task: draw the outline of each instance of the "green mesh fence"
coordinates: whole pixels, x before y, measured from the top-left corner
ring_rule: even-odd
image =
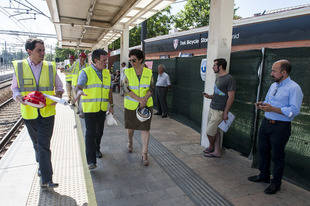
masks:
[[[310,48],[290,48],[286,49],[266,49],[265,66],[264,66],[262,94],[261,99],[264,99],[269,88],[273,81],[270,75],[272,64],[276,61],[282,59],[286,59],[290,61],[292,65],[291,79],[299,84],[303,92],[304,96],[300,114],[292,120],[292,129],[290,138],[286,147],[286,161],[285,176],[290,179],[302,184],[308,188],[310,188],[310,121],[310,80],[309,82],[310,74]],[[263,113],[260,114],[260,120],[263,116]]]
[[[224,135],[223,143],[225,147],[234,149],[240,152],[245,155],[249,155],[254,137],[253,138],[254,122],[254,112],[255,108],[254,104],[256,101],[258,82],[258,69],[261,62],[262,56],[260,50],[255,50],[251,51],[247,51],[237,52],[231,54],[230,73],[232,75],[236,82],[237,87],[235,96],[235,100],[231,111],[236,117],[230,129]]]
[[[293,68],[291,78],[300,85],[304,93],[304,97],[300,115],[297,116],[292,123],[292,134],[286,148],[286,162],[285,177],[290,179],[306,188],[310,189],[310,101],[310,48],[291,48],[287,49],[265,49],[265,55],[260,100],[264,98],[272,82],[270,75],[272,64],[277,60],[285,58],[292,62]],[[252,146],[254,146],[254,163],[256,163],[257,157],[257,151],[255,146],[257,142],[257,133],[253,132],[259,127],[254,128],[255,112],[254,104],[256,101],[257,89],[259,84],[258,73],[259,66],[262,59],[262,55],[260,50],[252,50],[232,53],[230,63],[230,72],[237,82],[236,98],[231,111],[237,117],[228,132],[224,136],[224,146],[240,152],[245,155],[249,155],[251,151]],[[159,60],[154,60],[153,64],[154,80],[157,81],[157,65],[164,64],[169,75],[173,86],[168,93],[168,107],[172,117],[190,126],[200,132],[203,101],[201,92],[203,91],[204,83],[200,77],[200,66],[201,60],[206,56],[199,57],[179,58]],[[263,116],[263,112],[259,112],[258,118],[259,126]],[[155,108],[157,104],[155,100]]]

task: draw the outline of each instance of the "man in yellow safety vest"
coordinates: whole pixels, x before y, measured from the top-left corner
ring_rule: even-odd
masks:
[[[58,184],[52,181],[52,175],[53,175],[51,159],[50,142],[53,133],[54,121],[54,117],[56,113],[55,106],[56,103],[49,99],[46,99],[46,106],[40,109],[27,105],[26,104],[23,98],[31,92],[34,91],[39,91],[44,94],[53,95],[61,98],[64,91],[62,83],[56,71],[56,67],[55,63],[43,61],[45,53],[44,41],[38,39],[28,39],[25,44],[25,48],[29,56],[27,59],[21,60],[13,61],[15,72],[13,75],[12,84],[11,88],[13,92],[13,97],[17,102],[21,103],[21,113],[30,136],[33,143],[34,151],[35,149],[36,160],[39,164],[38,175],[41,176],[41,187],[44,189],[58,187]]]
[[[95,169],[96,167],[96,157],[101,159],[102,155],[100,151],[100,147],[101,139],[103,134],[104,124],[105,119],[107,110],[111,113],[113,113],[113,101],[111,85],[111,77],[109,71],[106,67],[108,58],[107,52],[101,49],[97,49],[92,52],[92,64],[81,71],[78,78],[77,87],[77,95],[76,100],[81,96],[82,109],[85,115],[86,132],[85,136],[86,148],[86,154],[88,166],[90,170]]]
[[[72,54],[69,59],[70,63],[65,66],[64,72],[66,76],[66,86],[68,97],[68,102],[71,103],[73,99],[72,90],[72,79],[74,70],[74,66],[75,58]]]

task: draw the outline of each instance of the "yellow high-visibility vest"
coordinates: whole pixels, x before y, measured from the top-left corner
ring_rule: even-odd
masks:
[[[80,70],[80,61],[76,61],[76,63],[75,63],[72,75],[72,86],[76,86],[77,84],[79,74]],[[81,68],[81,70],[84,68],[88,67],[88,65],[86,62]]]
[[[111,86],[111,78],[110,73],[108,69],[103,69],[102,72],[102,82],[99,78],[92,66],[89,66],[82,70],[86,73],[87,77],[87,82],[84,88],[83,87],[83,92],[88,96],[81,96],[82,107],[84,113],[92,113],[102,111],[107,111],[108,107],[109,99],[109,94]]]
[[[147,68],[143,68],[143,70],[139,83],[139,80],[137,76],[134,68],[129,68],[124,70],[124,74],[125,74],[129,82],[129,89],[135,93],[138,97],[144,97],[148,91],[149,91],[152,77],[152,70]],[[126,95],[124,99],[124,107],[129,110],[136,110],[139,104],[139,102],[128,95]],[[149,98],[146,105],[148,107],[152,107],[153,105],[153,99],[154,98],[150,97]]]
[[[74,68],[70,68],[74,66],[74,62],[72,66],[70,63],[67,65],[65,66],[68,67],[68,68],[73,70],[69,71],[65,71],[66,79],[67,82],[72,82],[72,80]]]
[[[56,68],[55,64],[51,63],[52,62],[43,61],[39,80],[39,84],[37,85],[35,78],[31,69],[26,58],[23,60],[12,61],[15,71],[16,78],[18,85],[19,90],[22,96],[26,96],[29,93],[33,91],[39,91],[45,94],[51,95],[55,95],[54,89],[56,73]],[[56,114],[55,105],[50,105],[55,102],[47,98],[46,97],[46,105],[44,108],[38,109],[31,106],[21,104],[21,113],[23,118],[28,120],[29,119],[36,119],[38,116],[38,110],[42,117],[47,117],[52,116]]]

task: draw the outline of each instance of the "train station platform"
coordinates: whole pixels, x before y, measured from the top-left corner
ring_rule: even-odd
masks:
[[[53,191],[41,191],[40,186],[40,181],[37,175],[37,167],[31,141],[25,128],[21,132],[8,151],[0,161],[0,205],[70,205],[129,206],[134,205],[139,206],[152,205],[171,206],[176,205],[180,206],[201,205],[238,205],[252,206],[279,205],[284,206],[293,205],[304,206],[309,205],[310,192],[285,181],[283,182],[281,191],[274,195],[267,195],[262,192],[268,184],[252,183],[247,180],[248,176],[255,175],[258,171],[250,167],[251,163],[248,159],[231,150],[225,150],[223,158],[207,158],[202,155],[203,149],[200,145],[200,134],[188,127],[170,118],[163,119],[154,115],[152,120],[149,153],[150,166],[146,167],[141,164],[141,141],[139,132],[135,132],[133,153],[127,153],[127,132],[124,128],[122,97],[118,94],[114,94],[115,116],[119,126],[105,126],[101,147],[103,154],[103,158],[97,160],[97,169],[90,171],[88,170],[85,156],[83,131],[85,131],[84,120],[77,117],[70,106],[57,105],[57,112],[51,146],[54,175],[54,181],[60,185]]]

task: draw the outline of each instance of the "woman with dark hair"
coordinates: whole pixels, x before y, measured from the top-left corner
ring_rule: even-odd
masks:
[[[132,66],[132,67],[124,70],[124,81],[123,79],[125,98],[124,96],[125,118],[125,128],[128,129],[128,151],[130,154],[133,150],[133,138],[134,130],[141,130],[142,146],[142,162],[144,166],[148,166],[149,163],[148,158],[148,146],[150,134],[150,128],[152,113],[153,104],[152,93],[154,89],[154,84],[152,74],[152,70],[144,67],[144,54],[141,50],[135,49],[130,51],[129,56],[129,60]],[[144,108],[148,108],[151,114],[149,119],[145,121],[141,122],[137,117],[136,112],[137,109],[142,109]]]

